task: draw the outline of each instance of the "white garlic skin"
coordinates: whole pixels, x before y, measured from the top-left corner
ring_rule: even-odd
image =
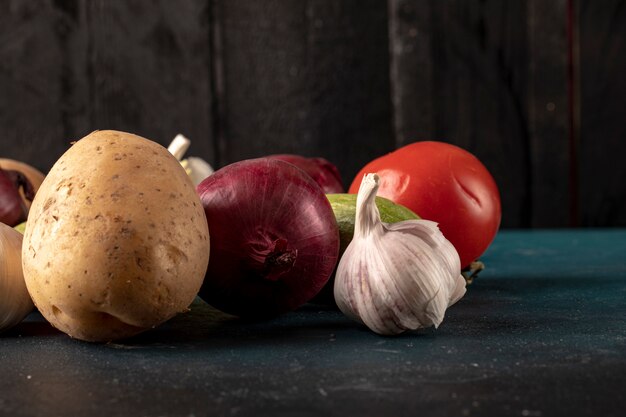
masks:
[[[460,273],[460,262],[458,254],[452,244],[447,241],[434,222],[426,220],[412,220],[389,224],[381,222],[379,213],[374,201],[378,185],[378,175],[366,173],[357,198],[357,214],[354,237],[341,259],[336,274],[334,292],[336,302],[343,313],[381,335],[392,335],[433,325],[437,327],[443,320],[446,309],[460,299],[465,293],[465,280]]]
[[[199,185],[204,179],[213,174],[214,171],[210,164],[203,159],[198,157],[191,156],[181,162],[191,179],[195,186]]]
[[[186,152],[190,146],[191,142],[187,137],[179,133],[173,140],[168,147],[168,151],[179,161],[191,179],[194,185],[196,186],[206,178],[213,174],[214,170],[210,164],[201,158],[192,156],[185,159],[182,159]]]
[[[26,287],[22,270],[21,258],[22,240],[24,236],[6,224],[0,223],[0,332],[8,329],[19,323],[35,308]]]

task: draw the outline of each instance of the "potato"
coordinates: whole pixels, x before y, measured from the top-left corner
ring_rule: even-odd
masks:
[[[107,341],[129,337],[163,323],[179,312],[186,311],[200,288],[207,268],[209,255],[209,235],[206,217],[192,183],[178,161],[160,145],[135,135],[116,131],[96,131],[77,142],[57,161],[43,182],[32,204],[26,228],[22,250],[22,260],[26,284],[35,304],[43,315],[52,325],[75,338],[88,341]]]

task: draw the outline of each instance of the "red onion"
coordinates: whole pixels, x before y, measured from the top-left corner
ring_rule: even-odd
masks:
[[[34,196],[34,191],[30,182],[21,172],[10,170],[4,170],[0,167],[0,222],[13,227],[26,220],[27,216],[27,209],[19,193],[20,187],[23,191],[25,196],[28,200],[32,200]]]
[[[331,206],[321,188],[304,172],[291,164],[276,159],[260,158],[237,162],[220,169],[199,184],[197,190],[206,213],[211,239],[210,263],[200,295],[206,302],[223,311],[241,317],[253,318],[268,317],[296,309],[316,295],[328,280],[338,260],[339,240],[338,227]]]
[[[303,170],[317,182],[326,194],[339,193],[344,193],[345,191],[338,168],[326,159],[317,157],[315,158],[307,158],[299,155],[287,154],[268,155],[269,158],[282,160],[290,163]]]

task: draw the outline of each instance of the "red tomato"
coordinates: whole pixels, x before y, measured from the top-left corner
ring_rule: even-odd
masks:
[[[466,267],[484,253],[495,236],[501,222],[501,207],[499,191],[493,178],[483,164],[472,154],[456,146],[441,142],[424,141],[410,144],[370,162],[359,172],[349,189],[349,193],[357,193],[362,179],[365,173],[378,173],[380,180],[379,195],[409,208],[425,219],[436,221],[445,237],[454,245],[459,254],[462,267]]]

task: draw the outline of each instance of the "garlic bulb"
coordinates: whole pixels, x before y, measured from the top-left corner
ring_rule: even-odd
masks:
[[[22,234],[7,225],[0,223],[0,331],[5,330],[19,323],[29,313],[33,310],[34,306],[26,287],[23,275],[21,260]]]
[[[358,193],[354,236],[341,259],[336,273],[334,291],[335,299],[341,311],[349,317],[364,324],[376,333],[390,335],[433,325],[437,327],[443,320],[446,309],[460,299],[465,293],[465,281],[460,272],[460,262],[458,254],[452,244],[447,241],[434,222],[426,220],[409,220],[391,224],[381,222],[375,200],[379,179],[378,174],[366,174]]]
[[[185,169],[187,173],[190,177],[192,181],[196,186],[206,178],[211,175],[214,171],[212,167],[206,161],[201,158],[191,156],[181,161],[181,164]]]
[[[214,171],[210,164],[201,158],[197,157],[189,157],[185,159],[182,159],[190,145],[191,141],[182,134],[178,134],[168,147],[168,151],[179,160],[181,164],[189,176],[193,183],[196,186],[206,178],[211,175]]]

